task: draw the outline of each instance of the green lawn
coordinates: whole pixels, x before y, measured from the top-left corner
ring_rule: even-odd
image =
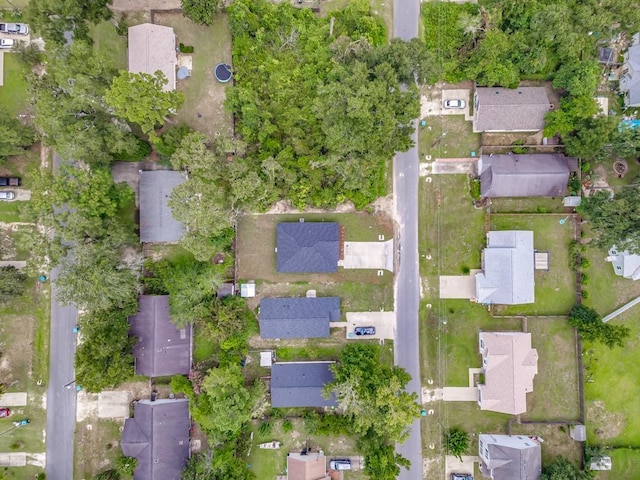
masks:
[[[15,117],[26,109],[28,98],[27,83],[24,78],[26,72],[20,64],[15,54],[4,52],[4,82],[0,89],[0,110],[7,116]]]
[[[439,158],[463,158],[471,156],[471,152],[475,152],[479,156],[480,138],[480,134],[472,132],[472,123],[465,121],[463,115],[441,115],[425,117],[426,125],[419,127],[419,141],[418,143],[420,159],[424,161],[426,155],[431,155],[432,159]]]
[[[627,448],[616,448],[609,450],[605,450],[604,455],[610,456],[612,460],[612,470],[598,472],[594,479],[599,480],[638,479],[638,465],[640,465],[640,450]]]
[[[638,381],[637,367],[640,362],[640,326],[637,321],[638,310],[631,310],[611,321],[611,323],[625,325],[631,329],[631,334],[624,348],[609,349],[600,345],[584,345],[585,391],[588,437],[590,443],[621,447],[626,446],[640,448],[640,385]]]
[[[15,222],[27,222],[31,221],[30,217],[24,212],[24,208],[28,203],[25,201],[13,201],[9,202],[5,201],[0,203],[0,222],[10,223]]]
[[[116,28],[112,21],[108,20],[100,23],[92,27],[91,36],[94,42],[94,48],[100,53],[106,56],[112,64],[119,70],[127,70],[127,37],[118,35]]]
[[[565,209],[560,198],[493,198],[491,201],[491,213],[564,213]]]
[[[567,320],[563,318],[530,318],[527,327],[532,336],[532,346],[537,349],[539,358],[538,363],[538,372],[534,379],[534,392],[527,395],[527,413],[522,416],[523,420],[547,420],[554,421],[579,419],[579,403],[578,370],[576,354],[576,340],[573,328],[569,326]]]
[[[96,474],[109,469],[113,467],[118,457],[123,454],[119,443],[122,436],[121,430],[124,422],[113,420],[92,418],[92,419],[76,423],[74,466],[74,479],[78,480],[94,478]],[[121,480],[130,480],[132,477],[122,475]]]
[[[496,306],[496,312],[503,315],[566,315],[575,302],[575,274],[569,267],[568,247],[574,236],[575,225],[572,217],[568,218],[563,225],[558,222],[565,217],[559,215],[491,215],[491,230],[532,230],[534,234],[534,248],[541,252],[549,252],[549,271],[537,270],[535,274],[535,304],[504,306]]]

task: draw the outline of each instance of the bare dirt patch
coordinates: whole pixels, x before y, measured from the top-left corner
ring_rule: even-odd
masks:
[[[586,410],[586,416],[591,422],[590,428],[594,429],[594,433],[599,439],[604,440],[615,438],[619,436],[623,431],[626,423],[623,415],[619,413],[607,411],[604,401],[588,401],[585,406]]]

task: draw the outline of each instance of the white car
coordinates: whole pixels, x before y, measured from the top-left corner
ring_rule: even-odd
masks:
[[[2,48],[7,49],[12,48],[16,45],[16,41],[13,39],[9,39],[3,38],[5,39],[0,39],[0,48]]]
[[[444,102],[444,106],[445,108],[458,109],[462,109],[466,107],[466,103],[464,100],[458,99],[451,99],[449,100],[445,100]]]
[[[13,200],[15,197],[15,192],[11,191],[0,191],[0,200]]]

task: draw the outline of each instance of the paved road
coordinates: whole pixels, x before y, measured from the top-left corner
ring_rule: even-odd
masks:
[[[75,429],[76,403],[76,393],[74,388],[68,389],[64,386],[75,379],[74,364],[74,359],[76,344],[76,336],[73,332],[73,328],[77,323],[77,309],[72,306],[62,306],[57,301],[54,281],[58,274],[58,266],[51,273],[51,324],[50,347],[50,372],[47,403],[46,450],[46,475],[49,480],[68,480],[73,478],[74,433]],[[54,169],[60,165],[61,159],[55,154],[54,159]]]
[[[406,152],[397,154],[394,160],[394,199],[399,222],[400,263],[396,278],[395,301],[396,318],[395,363],[402,367],[411,375],[412,379],[408,386],[408,391],[420,394],[419,335],[418,315],[420,294],[418,255],[418,193],[419,167],[418,152],[415,147]],[[394,36],[406,40],[417,37],[420,6],[420,0],[394,0]],[[398,445],[398,451],[411,462],[411,468],[401,470],[399,480],[420,480],[423,474],[420,421],[416,420],[411,429],[409,438],[402,445]],[[414,141],[417,145],[417,135],[414,131]]]

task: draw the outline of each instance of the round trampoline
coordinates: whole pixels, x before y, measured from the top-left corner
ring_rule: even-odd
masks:
[[[227,64],[223,63],[219,63],[214,70],[214,74],[216,78],[219,82],[224,83],[228,82],[232,77],[232,73],[231,66]]]

